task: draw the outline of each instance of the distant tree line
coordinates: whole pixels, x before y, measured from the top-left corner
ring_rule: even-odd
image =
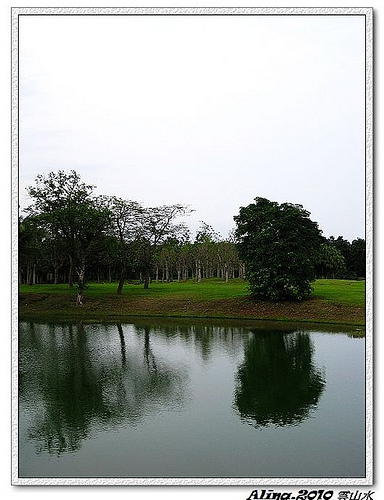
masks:
[[[316,278],[322,278],[345,279],[358,279],[366,277],[366,247],[365,240],[360,238],[355,239],[351,243],[342,237],[335,238],[333,236],[325,238],[321,245],[318,257],[316,263]]]
[[[253,285],[254,294],[273,299],[281,297],[289,291],[288,295],[300,299],[309,294],[311,280],[315,278],[344,278],[353,279],[365,277],[365,241],[359,238],[351,243],[341,237],[324,238],[316,224],[309,220],[309,214],[299,205],[279,204],[257,197],[256,203],[240,209],[240,214],[234,218],[238,227],[226,238],[222,238],[211,226],[202,222],[193,240],[183,219],[192,211],[187,206],[178,204],[155,207],[144,207],[138,202],[111,196],[95,196],[95,186],[85,184],[74,170],[69,172],[61,171],[37,176],[34,186],[27,188],[32,204],[23,213],[19,221],[19,282],[32,285],[38,283],[67,283],[70,288],[76,283],[78,289],[77,302],[82,303],[86,281],[117,282],[117,293],[121,294],[125,282],[136,280],[148,289],[151,281],[162,282],[194,280],[198,282],[206,278],[219,278],[227,281],[233,278],[247,278]]]

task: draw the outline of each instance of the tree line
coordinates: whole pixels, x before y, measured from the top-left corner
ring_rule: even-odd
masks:
[[[187,206],[180,204],[146,207],[137,202],[113,196],[98,196],[94,194],[95,186],[84,183],[76,171],[60,171],[38,176],[34,185],[27,188],[31,203],[19,218],[19,282],[32,285],[38,283],[67,283],[70,288],[76,283],[78,288],[77,301],[82,304],[86,281],[118,282],[116,293],[121,294],[127,280],[138,280],[147,289],[152,281],[182,281],[193,279],[198,282],[205,278],[216,277],[227,281],[232,278],[262,279],[260,273],[252,271],[254,264],[275,267],[278,273],[289,252],[290,240],[294,239],[298,244],[291,261],[297,261],[294,272],[299,275],[305,264],[297,250],[305,248],[305,241],[311,242],[310,263],[313,277],[354,278],[365,277],[365,241],[359,238],[350,243],[342,237],[326,239],[308,217],[300,206],[289,204],[280,205],[261,198],[256,198],[256,203],[240,209],[239,215],[234,217],[237,227],[226,239],[222,237],[210,226],[202,221],[193,240],[184,219],[193,211]],[[295,233],[296,229],[301,227],[303,218],[309,232]],[[279,213],[286,213],[278,224],[276,218]],[[245,243],[250,233],[258,236]],[[265,226],[256,223],[258,219],[265,221]],[[278,245],[273,239],[278,233],[279,239]]]
[[[37,176],[35,185],[27,188],[32,202],[25,210],[19,221],[19,282],[31,284],[48,282],[56,284],[66,282],[71,287],[78,283],[78,302],[82,302],[85,285],[85,272],[89,281],[118,281],[117,293],[121,294],[126,280],[139,279],[147,289],[151,280],[164,281],[195,279],[199,281],[204,278],[218,277],[227,280],[234,277],[244,277],[244,266],[239,258],[233,238],[224,239],[203,221],[193,242],[190,233],[182,218],[192,212],[187,206],[178,204],[155,207],[144,207],[138,202],[111,196],[94,196],[95,186],[85,184],[75,171],[59,171]]]

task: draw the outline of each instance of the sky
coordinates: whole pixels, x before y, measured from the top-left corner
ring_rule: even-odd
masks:
[[[342,236],[351,241],[365,234],[365,16],[291,16],[85,16],[79,15],[20,16],[19,33],[19,179],[21,208],[27,206],[26,186],[33,185],[37,175],[59,170],[77,170],[84,182],[97,186],[95,193],[117,196],[149,206],[182,203],[195,210],[186,220],[193,234],[203,220],[225,238],[234,226],[233,216],[257,197],[303,205],[326,236]]]

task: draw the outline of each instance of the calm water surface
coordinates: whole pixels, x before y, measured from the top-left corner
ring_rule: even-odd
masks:
[[[365,339],[352,336],[353,329],[328,331],[258,323],[163,322],[139,320],[131,324],[48,324],[20,323],[19,416],[19,477],[365,477]]]

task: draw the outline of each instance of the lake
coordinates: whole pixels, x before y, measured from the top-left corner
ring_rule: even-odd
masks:
[[[84,478],[88,477],[119,478],[169,477],[278,478],[332,478],[365,477],[366,444],[365,385],[365,337],[353,327],[329,327],[268,322],[136,319],[130,323],[100,324],[81,323],[65,324],[20,323],[19,331],[19,478]]]

